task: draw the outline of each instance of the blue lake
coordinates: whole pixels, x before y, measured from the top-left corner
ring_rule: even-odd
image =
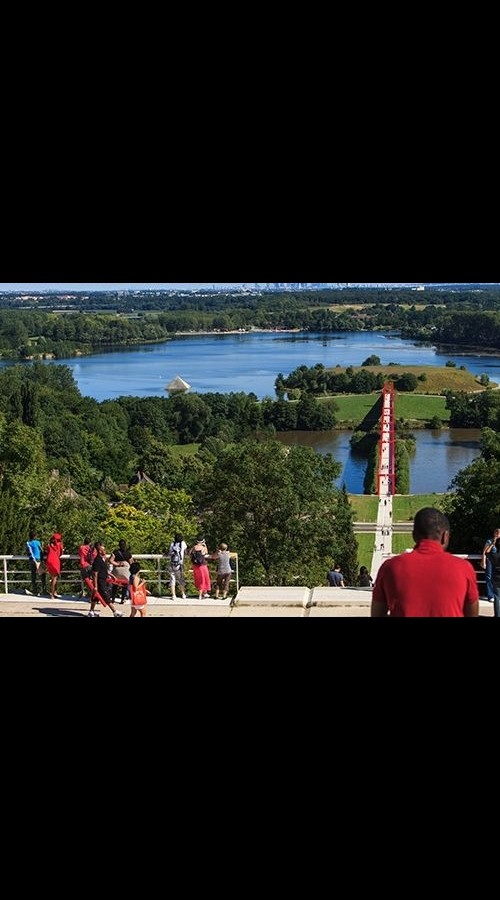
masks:
[[[273,396],[275,379],[280,372],[286,375],[299,366],[323,363],[325,367],[359,365],[371,354],[379,355],[384,366],[394,361],[406,365],[445,365],[448,360],[464,365],[475,374],[487,373],[493,381],[500,382],[500,356],[418,344],[386,333],[346,333],[329,335],[258,333],[237,335],[203,336],[177,338],[162,344],[143,346],[123,351],[103,353],[94,356],[60,361],[71,368],[82,393],[98,400],[113,399],[123,395],[146,396],[165,396],[164,387],[178,374],[190,383],[194,391],[202,393],[242,391],[255,393],[258,397]],[[0,361],[0,367],[9,364]]]

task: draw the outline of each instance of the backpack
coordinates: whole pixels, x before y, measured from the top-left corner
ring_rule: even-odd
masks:
[[[170,564],[173,569],[177,569],[181,568],[182,564],[181,548],[179,544],[173,544],[170,554]]]
[[[206,560],[205,553],[201,550],[193,550],[191,553],[191,559],[193,564],[199,566],[206,565]]]

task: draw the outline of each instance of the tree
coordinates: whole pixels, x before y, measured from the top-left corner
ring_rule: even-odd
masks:
[[[29,508],[31,493],[40,493],[41,486],[48,476],[47,462],[42,437],[37,431],[24,425],[20,421],[16,421],[3,431],[2,442],[0,446],[0,472],[3,476],[3,488],[18,496],[20,504],[25,508]]]
[[[496,458],[487,461],[481,458],[459,473],[452,486],[455,492],[448,498],[447,509],[451,524],[451,552],[480,553],[484,545],[486,537],[492,534],[500,520],[500,460]]]
[[[170,399],[170,408],[174,427],[177,433],[180,444],[197,443],[204,437],[207,436],[212,416],[210,407],[201,396],[193,394],[177,395]]]
[[[101,535],[108,544],[116,546],[119,539],[125,539],[135,553],[164,553],[170,544],[176,532],[182,532],[190,539],[194,539],[197,529],[197,521],[195,517],[191,499],[184,491],[173,491],[150,484],[140,484],[127,492],[124,502],[110,509],[101,525]]]
[[[27,382],[22,385],[21,391],[22,413],[22,420],[25,425],[35,428],[38,426],[40,414],[39,395],[39,390],[37,384],[32,382]]]
[[[366,359],[362,364],[362,367],[379,366],[381,365],[381,360],[379,356],[375,355],[372,355]]]
[[[416,376],[412,373],[404,373],[400,376],[399,376],[396,382],[396,388],[401,392],[412,392],[416,390],[418,386],[418,380]]]
[[[156,483],[164,487],[175,488],[182,484],[182,462],[170,447],[164,444],[149,433],[148,433],[140,463],[140,468]]]
[[[212,474],[206,479],[202,493],[203,514],[207,535],[215,546],[223,539],[240,555],[240,572],[246,583],[275,585],[286,584],[318,585],[323,583],[333,558],[340,560],[351,559],[348,548],[353,537],[351,512],[333,482],[341,468],[330,456],[323,457],[306,448],[286,448],[274,440],[261,444],[248,441],[236,446],[226,448],[216,460]]]

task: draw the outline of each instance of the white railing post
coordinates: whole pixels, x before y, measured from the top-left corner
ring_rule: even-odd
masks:
[[[161,570],[162,558],[161,556],[157,558],[158,572],[158,584],[159,598],[163,597],[162,596],[162,577]]]
[[[7,560],[5,556],[3,560],[4,578],[4,585],[5,593],[7,596],[8,592],[8,571]]]

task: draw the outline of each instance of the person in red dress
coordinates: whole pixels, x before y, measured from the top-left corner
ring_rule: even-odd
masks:
[[[450,538],[450,522],[440,511],[432,508],[424,508],[415,515],[413,535],[416,545],[414,550],[386,561],[379,570],[373,594],[371,617],[391,617],[395,618],[414,617],[429,618],[452,617],[477,617],[479,613],[479,594],[476,574],[470,562],[446,553]]]
[[[57,594],[57,584],[61,571],[61,557],[64,551],[62,536],[56,532],[52,537],[48,545],[46,557],[46,570],[50,577],[50,593],[51,599],[60,599],[60,595]]]

